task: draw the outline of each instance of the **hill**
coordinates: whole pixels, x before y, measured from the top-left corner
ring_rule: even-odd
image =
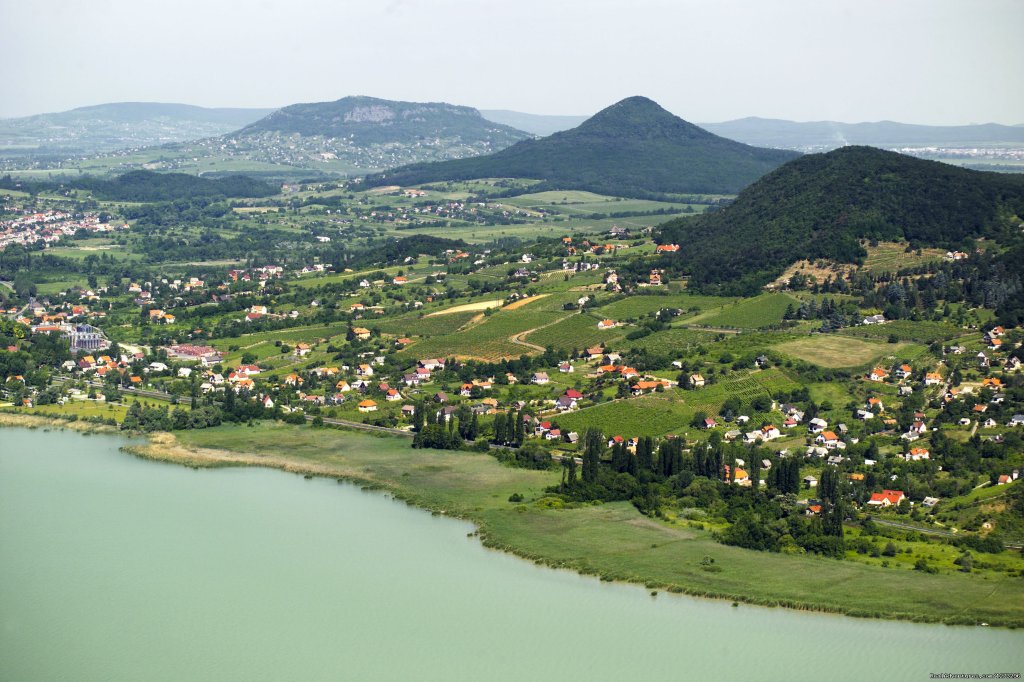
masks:
[[[866,145],[886,148],[908,146],[948,146],[955,147],[1001,145],[1024,146],[1024,127],[993,124],[954,126],[931,126],[900,123],[888,121],[856,123],[852,124],[832,121],[804,122],[749,117],[726,122],[700,124],[707,130],[728,138],[754,145],[809,151],[829,150],[846,145]]]
[[[541,115],[505,110],[480,110],[481,115],[488,120],[516,128],[538,136],[547,136],[560,131],[571,129],[583,123],[589,117],[585,116],[559,115]]]
[[[294,181],[312,177],[360,175],[412,163],[447,160],[490,153],[531,136],[527,133],[485,120],[475,109],[441,103],[398,102],[366,97],[347,97],[336,101],[291,105],[228,131],[220,130],[214,135],[128,153],[116,152],[82,165],[85,171],[112,175],[139,169],[210,174],[244,173],[253,176]],[[69,170],[69,164],[34,165],[33,168]]]
[[[151,146],[225,134],[247,125],[270,113],[273,109],[209,108],[172,103],[126,102],[83,107],[63,112],[0,120],[0,158],[15,158],[29,156],[65,156],[108,152],[127,148]]]
[[[661,241],[686,245],[675,258],[675,266],[691,274],[691,286],[696,289],[750,293],[773,279],[788,265],[800,259],[824,258],[842,262],[858,262],[866,255],[859,239],[906,240],[917,246],[957,247],[974,237],[998,236],[1002,211],[1024,215],[1024,175],[978,172],[868,147],[846,147],[824,154],[807,155],[784,165],[744,190],[729,207],[692,219],[673,220],[661,226]]]
[[[387,144],[431,144],[438,140],[457,140],[466,145],[479,145],[485,148],[500,149],[527,137],[522,131],[489,121],[473,108],[442,103],[422,103],[391,101],[368,97],[347,97],[331,102],[297,104],[285,107],[247,126],[230,137],[238,138],[266,132],[330,138],[348,138],[358,145]]]
[[[622,196],[645,196],[668,193],[735,193],[767,172],[796,156],[793,152],[752,147],[717,136],[673,115],[648,98],[630,97],[606,108],[575,128],[540,139],[522,141],[505,150],[487,156],[435,164],[416,164],[367,178],[369,184],[416,184],[441,180],[463,180],[487,177],[533,178],[545,181],[542,189],[581,189]]]

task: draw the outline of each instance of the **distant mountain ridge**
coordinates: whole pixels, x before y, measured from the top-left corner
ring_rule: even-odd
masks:
[[[575,128],[555,133],[546,138],[525,140],[492,155],[431,164],[417,164],[399,168],[366,178],[368,184],[415,184],[443,180],[462,180],[485,177],[508,177],[541,179],[545,188],[580,189],[623,196],[643,196],[668,193],[734,193],[767,172],[798,155],[794,152],[756,148],[717,136],[673,115],[648,98],[636,96],[625,99],[599,112]]]
[[[265,132],[334,138],[348,138],[359,144],[415,143],[427,139],[456,139],[467,145],[481,144],[498,150],[528,137],[523,131],[487,120],[474,108],[443,103],[420,103],[385,100],[371,97],[353,96],[330,102],[295,104],[280,109],[238,131],[232,137],[240,137]]]
[[[259,117],[243,111],[243,122],[226,113],[220,115],[229,125],[208,126],[201,135],[194,125],[191,134],[168,140],[166,135],[148,138],[149,148],[137,150],[148,141],[142,136],[126,140],[120,131],[115,144],[101,145],[101,158],[89,160],[90,171],[112,175],[140,169],[222,175],[242,171],[252,176],[289,180],[325,176],[356,176],[416,162],[448,160],[490,153],[530,137],[528,133],[484,119],[476,109],[443,103],[398,102],[367,97],[347,97],[331,102],[295,104],[278,110],[258,110]],[[61,162],[73,154],[64,148],[50,148],[45,156],[17,139],[11,143],[8,156],[21,156],[36,168],[60,171],[74,167]],[[164,114],[172,113],[167,107],[186,113],[195,109],[184,105],[138,105],[115,105],[115,113],[122,121],[110,125],[119,131],[135,129],[137,120],[155,107]],[[4,165],[17,169],[18,160]]]
[[[0,119],[0,157],[13,157],[29,155],[70,155],[100,153],[135,147],[146,147],[225,134],[247,125],[269,114],[273,109],[251,108],[208,108],[177,103],[123,102],[82,107],[63,112],[41,114],[18,118]]]
[[[690,287],[696,290],[750,294],[779,275],[785,267],[801,259],[827,259],[854,264],[865,256],[860,239],[905,240],[915,245],[954,248],[975,237],[999,238],[1002,215],[1024,216],[1024,175],[974,171],[865,146],[849,146],[823,154],[807,155],[787,163],[743,190],[732,204],[720,210],[692,219],[678,219],[661,225],[659,239],[665,243],[677,243],[683,246],[670,262],[690,277]]]
[[[702,127],[719,135],[749,144],[802,150],[826,150],[848,145],[863,145],[894,148],[905,146],[962,146],[1007,144],[1024,147],[1024,126],[1009,126],[992,123],[960,126],[934,126],[900,123],[889,121],[854,123],[844,123],[832,121],[802,122],[749,117],[720,123],[702,123]]]

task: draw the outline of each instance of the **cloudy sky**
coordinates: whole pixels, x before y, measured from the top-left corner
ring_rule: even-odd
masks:
[[[884,119],[924,124],[1024,123],[1024,0],[245,0],[0,0],[1,118],[117,101],[181,102],[209,106],[279,106],[302,101],[324,101],[357,94],[414,101],[436,101],[547,114],[589,114],[624,97],[642,93],[689,121],[719,121],[748,116],[853,122]]]

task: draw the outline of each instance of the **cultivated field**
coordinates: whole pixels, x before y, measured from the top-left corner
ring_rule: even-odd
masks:
[[[864,366],[887,356],[899,356],[908,344],[891,344],[831,334],[817,334],[804,338],[775,345],[775,349],[783,354],[824,367],[833,368],[847,368]]]
[[[915,251],[906,252],[907,245],[903,243],[889,242],[881,242],[876,246],[865,247],[868,253],[863,268],[871,273],[896,272],[903,269],[913,268],[926,263],[941,260],[946,251],[932,248],[922,249],[920,255]]]
[[[669,295],[634,295],[597,308],[595,314],[617,320],[632,319],[667,308],[681,309],[685,312],[692,310],[707,311],[736,302],[735,298],[704,296],[685,294],[671,294]]]
[[[584,350],[586,348],[603,343],[609,348],[614,348],[624,336],[628,328],[620,327],[604,330],[596,328],[600,318],[590,313],[572,315],[557,323],[531,333],[522,339],[531,343],[552,348],[565,353]]]
[[[798,307],[800,302],[790,295],[781,293],[767,293],[748,299],[744,299],[709,312],[700,314],[684,321],[688,324],[695,324],[712,327],[739,328],[760,328],[780,323],[788,306]]]
[[[503,299],[493,299],[495,300],[481,301],[460,305],[429,313],[424,317],[444,316],[467,311],[480,311],[501,306],[504,301]]]

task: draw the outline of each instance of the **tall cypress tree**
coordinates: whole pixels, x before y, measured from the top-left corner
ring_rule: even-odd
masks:
[[[517,416],[514,428],[514,442],[517,447],[522,445],[525,439],[525,428],[524,419],[526,415],[524,411],[520,410]]]
[[[418,432],[422,431],[425,422],[424,405],[422,401],[417,401],[414,406],[413,421],[413,427],[414,431]]]
[[[649,436],[638,439],[636,448],[637,468],[641,471],[653,471],[653,441]]]
[[[584,439],[585,445],[582,473],[582,480],[586,483],[593,483],[597,481],[600,456],[604,449],[603,436],[600,431],[591,428],[586,430]]]
[[[494,430],[494,442],[498,444],[503,444],[507,442],[506,420],[506,416],[504,412],[499,412],[495,415],[493,428]]]

